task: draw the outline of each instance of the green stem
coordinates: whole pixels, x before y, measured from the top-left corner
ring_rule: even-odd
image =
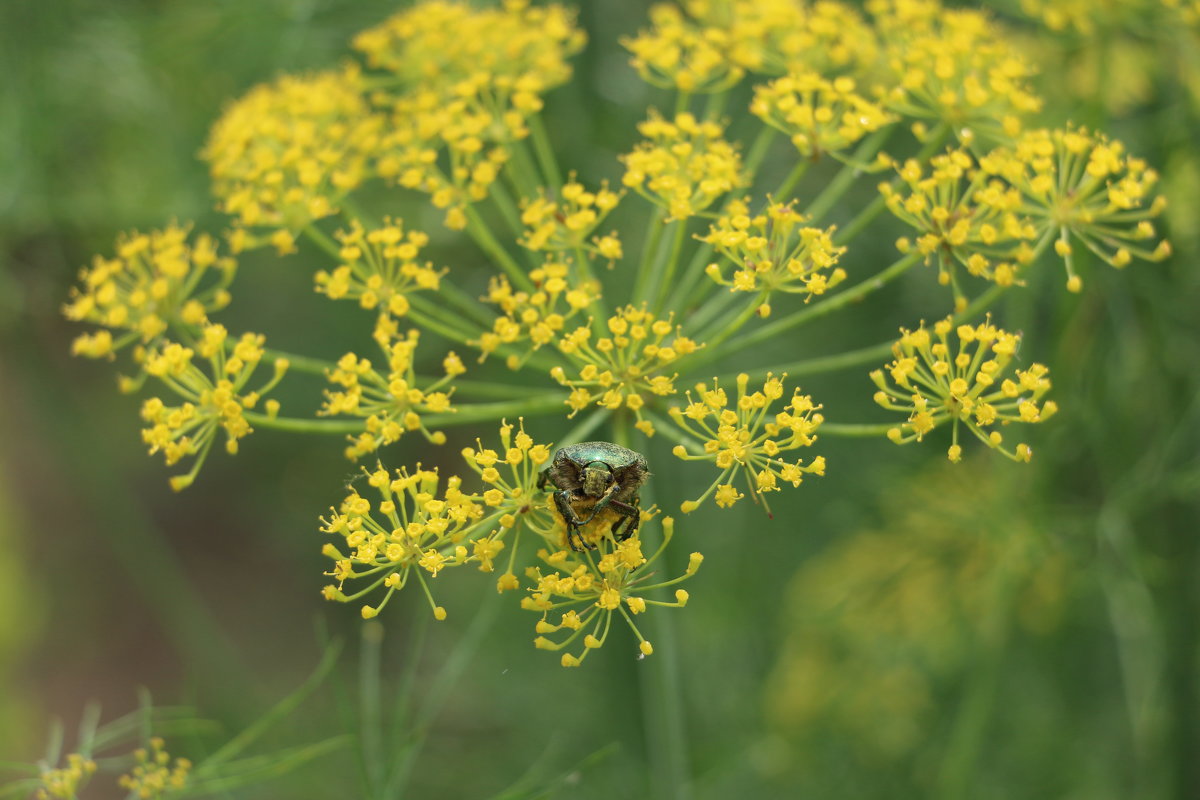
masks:
[[[535,153],[544,175],[553,187],[559,187],[563,185],[562,175],[558,166],[554,151],[540,114],[535,114],[528,121],[532,137]]]
[[[503,182],[498,180],[493,182],[489,188],[489,196],[508,226],[514,237],[519,239],[523,234],[525,229],[520,219],[520,215],[516,204],[510,196]]]
[[[515,286],[532,292],[535,287],[526,272],[509,252],[496,239],[487,225],[475,209],[468,205],[465,210],[468,221],[467,232],[481,248],[496,261],[498,266],[503,269]]]
[[[364,424],[361,420],[329,419],[316,419],[270,416],[258,412],[244,411],[243,418],[254,427],[297,433],[307,433],[331,435],[343,435],[359,433],[363,430]]]
[[[730,342],[725,347],[710,347],[700,351],[689,362],[688,367],[693,368],[698,365],[708,363],[730,352],[740,351],[751,346],[773,338],[787,331],[834,312],[881,288],[920,261],[920,253],[910,253],[872,277],[836,295],[760,328]]]
[[[512,156],[513,170],[521,180],[517,181],[519,190],[522,196],[531,197],[535,195],[538,187],[544,183],[544,179],[530,152],[525,140],[516,140],[511,142],[508,149]]]
[[[749,148],[744,164],[745,171],[751,175],[755,174],[766,156],[777,132],[775,128],[764,124]]]
[[[657,316],[661,311],[671,287],[671,279],[677,269],[684,240],[686,236],[687,225],[685,221],[680,220],[672,242],[671,250],[665,267],[661,272],[661,279],[658,274],[661,270],[655,269],[655,281],[657,285],[657,298],[653,309]]]
[[[760,292],[746,303],[745,307],[740,310],[732,309],[703,332],[697,335],[698,341],[705,343],[708,349],[715,349],[739,331],[757,312],[762,303],[764,294]]]
[[[422,416],[422,421],[428,426],[442,427],[491,420],[498,421],[506,416],[515,419],[520,416],[533,416],[566,411],[567,393],[554,393],[502,402],[473,404],[458,406],[454,413],[431,414]]]
[[[742,371],[750,375],[752,380],[763,380],[769,372],[778,375],[786,374],[790,377],[827,373],[874,363],[886,358],[892,353],[893,339],[875,345],[839,354],[802,360],[785,364]],[[722,382],[734,380],[737,373],[731,373],[719,378]]]
[[[603,408],[598,408],[568,431],[557,444],[560,448],[583,441],[586,437],[608,420],[612,413],[611,409]]]
[[[861,211],[848,223],[834,234],[834,241],[835,245],[844,245],[850,241],[864,228],[879,215],[886,206],[886,199],[883,194],[879,194],[876,198]]]
[[[657,259],[657,253],[662,233],[665,227],[663,220],[666,212],[660,207],[656,207],[650,222],[640,259],[638,263],[633,298],[635,304],[645,299],[648,293],[649,284],[653,276],[653,266]]]
[[[801,159],[796,164],[773,194],[771,195],[771,199],[777,203],[783,203],[789,197],[796,186],[806,173],[812,162],[806,159]]]
[[[865,437],[886,436],[889,430],[897,426],[893,423],[883,424],[869,424],[829,423],[821,423],[817,430],[817,434],[825,434],[833,436],[854,437]]]
[[[854,153],[850,163],[844,164],[835,176],[805,210],[804,215],[810,220],[820,220],[829,210],[845,193],[861,173],[861,164],[875,155],[891,133],[895,126],[887,126],[868,136]]]
[[[304,356],[269,348],[263,348],[263,360],[266,364],[281,358],[289,362],[288,369],[322,376],[328,371],[336,368],[336,364],[332,361]],[[231,352],[237,343],[234,339],[227,339],[226,348]]]
[[[335,259],[340,261],[341,257],[341,248],[333,238],[326,234],[318,228],[312,223],[310,223],[302,229],[302,233],[322,250]]]

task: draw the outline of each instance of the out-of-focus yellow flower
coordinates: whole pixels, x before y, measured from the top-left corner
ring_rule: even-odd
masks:
[[[735,147],[722,138],[723,127],[715,121],[699,121],[692,114],[684,112],[669,121],[654,113],[638,126],[639,131],[648,141],[640,143],[632,152],[622,157],[627,169],[622,180],[625,185],[668,212],[668,220],[684,220],[705,210],[724,194],[745,184],[740,155]]]
[[[980,136],[1007,142],[1021,130],[1021,117],[1039,111],[1042,101],[1027,85],[1034,71],[999,32],[994,22],[980,11],[946,9],[933,0],[870,0],[866,6],[874,16],[884,44],[883,62],[890,85],[880,88],[880,101],[891,111],[916,119],[943,123],[966,145]]]
[[[355,37],[354,47],[365,55],[369,66],[392,72],[394,80],[382,83],[371,94],[373,104],[390,115],[390,130],[379,148],[378,174],[400,185],[428,193],[435,207],[447,210],[446,225],[457,230],[467,226],[466,205],[484,198],[509,156],[508,145],[529,135],[526,120],[542,108],[542,94],[567,80],[571,73],[567,59],[582,48],[585,37],[574,25],[573,14],[557,4],[537,8],[522,0],[511,0],[497,9],[476,9],[466,3],[434,0],[402,12]]]
[[[737,377],[737,397],[733,404],[714,378],[712,386],[697,383],[695,398],[689,390],[687,408],[670,408],[671,417],[685,432],[701,440],[703,452],[695,455],[682,445],[676,446],[673,454],[686,461],[711,461],[721,473],[697,500],[684,502],[681,509],[685,514],[693,511],[713,493],[718,506],[729,507],[743,496],[731,484],[742,472],[756,501],[760,499],[769,511],[765,493],[780,490],[779,482],[800,486],[805,474],[824,475],[825,461],[823,456],[792,462],[781,457],[781,453],[812,445],[816,440],[816,432],[824,418],[810,396],[800,394],[796,387],[788,405],[780,412],[770,416],[770,406],[784,395],[783,377],[768,376],[761,391],[746,393],[749,376],[743,373]]]
[[[944,718],[947,699],[982,668],[981,660],[1000,659],[1022,633],[1046,634],[1059,624],[1072,571],[1066,556],[1045,532],[1053,529],[1026,506],[1014,512],[1013,498],[1037,496],[1033,486],[1013,484],[1021,475],[989,460],[978,460],[966,470],[945,466],[916,473],[890,490],[878,516],[886,521],[882,529],[858,531],[838,539],[794,574],[780,614],[785,623],[777,661],[764,692],[764,709],[772,732],[792,740],[819,742],[823,753],[843,745],[870,763],[894,759],[897,766],[925,764],[913,751],[944,752],[945,738],[929,739]]]
[[[535,647],[559,652],[571,646],[582,636],[582,648],[577,655],[565,651],[560,660],[564,667],[579,666],[591,651],[604,645],[609,632],[614,611],[623,617],[639,641],[639,651],[643,656],[652,654],[653,648],[638,629],[633,617],[646,611],[648,606],[679,607],[686,605],[689,595],[685,590],[676,590],[674,602],[655,600],[650,595],[656,590],[679,583],[695,574],[703,559],[700,553],[692,553],[684,575],[649,585],[648,580],[657,571],[651,569],[674,536],[674,521],[669,517],[662,519],[663,543],[648,559],[643,553],[641,540],[637,534],[618,543],[609,536],[596,541],[597,549],[579,552],[563,549],[554,552],[539,550],[539,557],[553,570],[545,572],[539,567],[530,566],[525,573],[536,585],[522,601],[522,608],[541,613],[542,617],[536,626]],[[549,621],[551,611],[558,622]]]
[[[587,326],[578,327],[558,341],[558,349],[578,367],[578,378],[568,378],[566,371],[559,366],[552,371],[552,377],[561,384],[573,389],[566,403],[572,410],[571,416],[592,404],[614,410],[624,407],[633,411],[638,421],[637,427],[649,436],[654,431],[649,422],[642,419],[641,410],[647,402],[647,395],[663,397],[675,394],[674,374],[669,376],[663,371],[680,358],[694,352],[702,346],[690,338],[680,335],[671,318],[659,319],[646,309],[627,306],[617,310],[606,324],[611,335],[592,341],[592,329]]]
[[[220,210],[235,217],[242,230],[234,237],[235,249],[271,242],[283,254],[295,248],[291,236],[310,222],[337,212],[340,199],[370,176],[370,162],[378,149],[387,120],[371,111],[364,95],[361,75],[355,67],[348,67],[301,76],[284,75],[271,84],[259,85],[228,107],[211,131],[201,155],[208,163]],[[245,229],[260,227],[275,228],[276,232],[260,239]]]
[[[768,124],[787,135],[802,157],[816,159],[825,154],[840,154],[868,134],[896,121],[896,117],[857,93],[855,80],[847,75],[829,81],[814,72],[797,72],[757,87],[749,111]]]
[[[80,272],[80,286],[71,288],[70,301],[62,309],[67,319],[94,323],[120,332],[115,339],[109,329],[79,336],[72,344],[73,353],[93,358],[111,357],[115,350],[136,341],[146,344],[154,343],[174,324],[193,328],[207,323],[207,315],[226,306],[231,299],[227,288],[236,273],[236,262],[229,256],[219,256],[215,240],[206,234],[200,234],[189,244],[190,226],[173,225],[145,234],[133,232],[118,237],[115,258],[94,257],[92,266]]]
[[[171,342],[149,351],[144,358],[144,368],[147,374],[156,378],[184,402],[172,407],[158,397],[151,397],[142,404],[141,415],[147,426],[142,431],[143,441],[149,446],[151,454],[162,451],[169,466],[186,457],[197,456],[189,473],[171,478],[172,489],[180,490],[191,484],[206,458],[219,429],[226,431],[226,452],[236,454],[240,440],[254,431],[243,414],[255,408],[263,396],[281,380],[288,367],[287,359],[275,359],[273,376],[257,390],[248,390],[247,385],[264,355],[262,334],[245,333],[232,347],[227,344],[227,332],[223,325],[213,324],[205,327],[196,350]],[[280,405],[272,399],[265,402],[266,414],[274,417]],[[196,354],[208,362],[207,372],[192,361]]]
[[[568,261],[550,261],[529,273],[536,287],[533,291],[515,291],[504,276],[491,279],[486,300],[498,306],[503,313],[493,322],[493,329],[472,342],[481,351],[480,362],[502,346],[526,346],[522,354],[511,353],[506,364],[513,369],[519,368],[532,352],[553,341],[562,334],[566,322],[592,306],[599,298],[599,282],[581,278],[579,270]]]
[[[387,590],[381,602],[361,606],[362,617],[369,619],[379,614],[395,591],[404,587],[414,575],[420,584],[437,619],[445,619],[446,610],[435,602],[427,584],[444,569],[470,562],[473,556],[466,546],[471,536],[486,527],[484,507],[476,496],[461,492],[461,479],[454,475],[446,479],[444,493],[438,497],[440,479],[437,471],[402,468],[391,473],[377,463],[375,470],[362,469],[368,483],[381,498],[374,504],[352,487],[338,509],[327,519],[322,518],[323,532],[342,538],[338,545],[327,543],[322,553],[335,561],[330,573],[338,582],[323,589],[325,599],[347,602],[356,601],[382,587]],[[342,591],[345,581],[370,578],[368,585],[350,595]]]
[[[874,400],[886,409],[908,413],[908,422],[887,432],[889,439],[898,444],[920,440],[936,427],[950,420],[952,428],[952,443],[947,455],[952,462],[959,462],[962,452],[959,442],[960,424],[990,447],[1017,461],[1029,461],[1033,450],[1025,443],[1008,450],[998,428],[1015,422],[1028,423],[1042,422],[1058,410],[1054,401],[1038,402],[1051,386],[1047,367],[1037,362],[1006,377],[1019,348],[1021,337],[986,323],[954,326],[951,316],[934,324],[932,336],[923,325],[914,331],[901,329],[902,337],[892,348],[896,359],[885,368],[891,379],[890,385],[883,369],[871,372],[871,378],[878,388]],[[952,330],[957,344],[951,349],[950,338]]]
[[[422,264],[417,261],[421,249],[429,242],[427,234],[414,230],[404,231],[402,221],[385,218],[383,226],[367,231],[358,219],[352,220],[349,230],[338,231],[336,235],[341,243],[340,256],[342,263],[332,271],[321,270],[315,275],[316,290],[332,299],[356,299],[365,310],[378,309],[382,315],[401,316],[407,314],[410,307],[408,293],[420,290],[436,291],[446,270],[437,270],[428,262]]]
[[[327,415],[345,414],[365,418],[365,431],[351,438],[345,456],[354,459],[400,439],[405,432],[418,431],[431,443],[445,443],[445,433],[428,431],[420,415],[454,412],[450,402],[453,389],[442,391],[462,370],[461,361],[456,358],[446,360],[446,376],[423,388],[418,388],[413,366],[419,332],[413,328],[402,338],[379,338],[378,343],[386,358],[386,373],[375,369],[369,360],[350,352],[344,355],[326,378],[339,389],[325,391],[326,399],[320,413]]]
[[[79,791],[86,785],[91,775],[95,773],[97,766],[95,761],[77,753],[68,754],[66,765],[60,768],[43,770],[40,776],[41,784],[35,793],[38,800],[75,800]]]
[[[702,239],[737,266],[731,278],[726,279],[719,265],[714,263],[707,268],[708,277],[734,292],[760,292],[764,301],[775,291],[804,295],[806,301],[815,295],[821,295],[846,279],[845,270],[835,266],[846,248],[833,245],[833,227],[823,229],[801,226],[805,219],[791,204],[769,203],[763,212],[752,216],[747,199],[732,201]]]
[[[149,800],[171,796],[186,788],[192,764],[190,760],[183,758],[175,758],[173,766],[169,754],[164,748],[164,740],[155,736],[149,741],[150,749],[140,748],[134,751],[135,764],[131,770],[118,779],[118,786],[128,790],[132,796]]]
[[[980,160],[982,171],[1005,178],[1021,196],[1018,212],[1029,217],[1038,235],[1056,235],[1055,251],[1066,263],[1068,290],[1079,291],[1083,282],[1074,269],[1072,237],[1079,241],[1099,258],[1120,269],[1136,258],[1158,261],[1171,254],[1169,242],[1160,239],[1153,248],[1146,246],[1157,237],[1152,221],[1167,205],[1162,195],[1149,199],[1159,175],[1141,159],[1127,156],[1122,143],[1080,128],[1029,131],[1012,147],[995,150]]]

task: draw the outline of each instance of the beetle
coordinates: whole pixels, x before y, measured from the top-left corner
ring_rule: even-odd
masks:
[[[630,449],[608,442],[585,442],[563,447],[555,452],[550,466],[540,473],[537,486],[544,491],[550,483],[555,487],[554,502],[566,525],[568,543],[573,550],[580,551],[583,540],[580,527],[589,523],[606,507],[620,515],[609,530],[617,541],[630,538],[640,524],[639,489],[650,475],[645,457]],[[577,505],[592,501],[590,512],[582,519],[576,511]]]

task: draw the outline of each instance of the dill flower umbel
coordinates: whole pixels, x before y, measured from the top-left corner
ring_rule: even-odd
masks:
[[[835,228],[821,229],[801,225],[806,220],[791,204],[771,203],[761,212],[751,216],[748,202],[736,199],[710,228],[709,235],[700,238],[739,267],[728,280],[717,263],[710,264],[706,271],[711,279],[734,292],[760,292],[761,302],[766,302],[774,291],[804,295],[806,301],[839,285],[847,277],[844,269],[834,267],[847,248],[835,246],[832,239]]]
[[[65,766],[53,769],[43,769],[40,776],[41,785],[37,788],[36,797],[40,800],[73,800],[95,772],[98,766],[94,760],[77,753],[72,753],[67,756],[67,762]]]
[[[351,352],[344,355],[327,375],[329,382],[341,388],[326,391],[321,413],[328,415],[350,415],[364,418],[365,431],[349,438],[351,443],[345,451],[347,457],[354,459],[400,439],[405,432],[419,431],[429,442],[443,444],[446,438],[443,432],[431,432],[420,418],[422,414],[453,413],[450,401],[453,388],[448,392],[440,390],[466,369],[452,352],[444,362],[445,376],[419,389],[413,367],[415,351],[419,340],[419,331],[412,329],[402,338],[383,335],[376,338],[386,360],[386,373],[375,369],[370,361]]]
[[[428,234],[413,230],[405,231],[402,221],[385,218],[383,226],[368,231],[357,219],[351,221],[350,229],[338,231],[336,235],[341,244],[340,252],[341,264],[331,272],[321,270],[315,275],[316,290],[332,299],[354,299],[365,309],[379,309],[381,314],[403,316],[410,310],[409,293],[420,290],[436,291],[446,270],[437,270],[429,263],[422,264],[417,261],[421,249],[429,242]]]
[[[559,383],[572,389],[566,403],[571,409],[571,415],[593,404],[612,410],[627,408],[634,413],[640,430],[650,436],[654,427],[642,418],[641,411],[648,401],[647,395],[665,397],[675,393],[674,374],[668,375],[662,372],[679,359],[696,351],[700,346],[693,340],[680,334],[671,319],[660,319],[645,309],[626,305],[605,322],[610,335],[592,341],[592,328],[582,325],[558,341],[558,350],[577,366],[578,378],[569,378],[562,367],[553,368],[552,375]]]
[[[370,176],[369,163],[379,145],[386,119],[371,112],[363,94],[359,69],[349,66],[305,76],[282,76],[274,83],[257,86],[230,107],[213,127],[201,156],[209,162],[214,191],[224,212],[234,217],[240,226],[232,240],[236,251],[270,241],[281,254],[293,251],[295,233],[312,221],[334,214],[342,197]],[[274,230],[265,237],[254,235],[249,229],[262,227]]]
[[[608,189],[607,181],[595,192],[587,191],[583,185],[572,179],[558,190],[556,199],[550,198],[545,190],[541,190],[536,198],[525,200],[520,220],[526,228],[525,235],[518,241],[522,246],[535,251],[548,251],[579,250],[592,253],[611,260],[620,259],[622,252],[619,238],[614,234],[588,242],[588,237],[617,205],[621,195]]]
[[[419,464],[411,471],[404,467],[391,473],[378,463],[373,471],[362,468],[368,484],[380,497],[374,504],[351,486],[348,495],[328,519],[322,518],[322,532],[341,537],[340,545],[326,544],[322,553],[335,561],[330,573],[339,582],[322,590],[326,599],[350,602],[364,597],[382,586],[387,590],[381,602],[361,607],[363,618],[375,617],[382,610],[395,591],[414,579],[421,585],[436,619],[445,619],[446,611],[434,601],[427,582],[446,568],[465,564],[473,558],[465,543],[469,534],[480,527],[485,511],[478,497],[461,492],[461,478],[448,476],[442,496],[437,497],[441,480],[437,471],[423,470]],[[342,590],[346,580],[372,579],[366,587],[349,595]]]
[[[540,549],[539,558],[551,568],[549,572],[535,566],[528,567],[527,576],[537,584],[522,601],[522,607],[543,614],[536,626],[538,636],[533,643],[540,649],[559,651],[572,646],[582,634],[584,647],[576,654],[564,652],[560,661],[564,667],[580,666],[590,651],[601,647],[607,639],[614,611],[620,614],[638,639],[641,655],[650,655],[654,650],[632,618],[646,611],[648,606],[679,607],[685,606],[690,596],[682,589],[676,590],[674,602],[658,600],[648,594],[683,581],[695,574],[704,557],[699,553],[692,553],[684,575],[651,584],[646,581],[656,573],[651,569],[673,537],[674,521],[668,517],[662,519],[662,544],[649,558],[643,554],[641,539],[636,535],[619,542],[609,539],[599,540],[598,549],[577,553],[564,549],[552,552]],[[555,612],[556,622],[549,621],[549,612]],[[547,638],[553,634],[561,634],[557,639]]]
[[[1151,220],[1166,208],[1166,198],[1158,196],[1146,204],[1159,175],[1141,159],[1127,156],[1123,144],[1082,128],[1031,131],[1022,136],[1013,147],[997,149],[980,161],[982,171],[1005,178],[1020,196],[1019,211],[1030,218],[1036,234],[1055,237],[1055,251],[1065,261],[1068,290],[1076,292],[1082,288],[1082,280],[1075,272],[1072,239],[1077,240],[1098,257],[1116,268],[1124,267],[1135,258],[1157,261],[1171,254],[1169,242],[1161,239],[1152,249],[1146,245],[1157,237]]]
[[[142,430],[143,441],[150,446],[150,454],[162,451],[169,466],[186,457],[197,456],[189,473],[172,477],[171,487],[178,490],[190,485],[204,462],[219,429],[226,431],[226,452],[236,454],[241,439],[253,432],[246,413],[256,407],[263,396],[276,386],[288,369],[287,359],[275,359],[273,375],[257,389],[249,390],[247,385],[264,355],[262,335],[247,333],[229,347],[225,326],[214,324],[206,327],[196,350],[170,341],[145,356],[144,367],[147,374],[154,377],[183,401],[180,405],[168,405],[161,397],[151,397],[144,402],[140,414],[148,426]],[[268,419],[278,413],[279,403],[272,399],[265,402]],[[207,361],[207,371],[194,363],[196,354]]]
[[[680,508],[685,514],[693,511],[711,495],[719,507],[729,507],[744,496],[732,484],[744,472],[747,484],[756,502],[760,499],[769,511],[765,492],[780,491],[779,481],[799,487],[805,474],[824,475],[825,461],[823,456],[792,462],[780,456],[783,452],[813,445],[816,439],[815,433],[824,419],[811,397],[794,388],[790,403],[781,411],[770,417],[770,406],[784,395],[783,377],[768,376],[761,390],[747,394],[749,376],[744,373],[737,377],[737,397],[731,406],[729,397],[714,378],[711,387],[703,383],[696,385],[696,399],[687,391],[689,404],[686,408],[672,407],[669,414],[679,428],[700,441],[703,453],[694,454],[684,445],[677,445],[673,454],[686,461],[710,461],[722,472],[697,500],[684,502]]]
[[[135,797],[150,799],[167,797],[186,788],[192,764],[190,760],[183,758],[175,758],[173,766],[169,754],[164,748],[164,740],[158,737],[150,739],[149,750],[142,748],[134,751],[135,765],[130,772],[118,778],[118,785],[127,790]]]
[[[653,112],[648,120],[639,124],[638,130],[648,141],[640,143],[632,152],[623,157],[626,169],[623,179],[624,185],[667,211],[667,220],[684,220],[707,209],[719,197],[737,187],[744,185],[741,158],[736,148],[722,138],[724,128],[716,122],[699,120],[690,113],[680,113],[670,122]]]
[[[231,257],[218,255],[216,240],[206,234],[197,234],[189,244],[191,226],[172,225],[146,234],[131,232],[118,237],[115,258],[94,257],[92,266],[80,272],[81,287],[71,287],[71,301],[62,309],[67,319],[92,323],[118,331],[117,338],[109,329],[79,336],[72,344],[72,353],[94,358],[112,356],[113,352],[134,342],[150,345],[159,340],[173,324],[195,326],[207,323],[207,315],[228,305],[230,298],[228,288],[236,271],[236,263]]]
[[[825,154],[840,154],[869,133],[894,122],[898,118],[856,93],[856,80],[845,75],[830,81],[813,72],[798,72],[757,87],[749,110],[769,125],[785,133],[802,157],[816,159]]]
[[[902,337],[892,348],[896,359],[886,368],[894,386],[888,383],[883,370],[872,371],[871,380],[879,387],[874,400],[886,409],[908,413],[909,421],[888,431],[888,438],[899,444],[920,440],[930,431],[949,420],[952,428],[952,444],[948,452],[949,460],[959,462],[962,452],[959,442],[960,424],[990,447],[1017,461],[1029,461],[1033,450],[1024,442],[1011,449],[1004,446],[1004,436],[996,428],[1013,422],[1032,423],[1044,421],[1058,410],[1054,401],[1039,402],[1051,386],[1046,366],[1036,363],[1005,377],[1020,345],[1020,336],[1003,331],[986,322],[976,326],[964,325],[954,326],[951,316],[934,324],[932,337],[924,325],[913,331],[901,329]],[[951,330],[954,334],[956,347],[951,348]]]

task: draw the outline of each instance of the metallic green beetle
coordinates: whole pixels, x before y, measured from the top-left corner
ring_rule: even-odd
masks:
[[[645,458],[639,453],[609,442],[584,442],[560,448],[555,453],[550,466],[539,474],[538,489],[546,489],[548,483],[555,485],[554,499],[556,506],[566,525],[568,543],[574,551],[582,550],[582,536],[579,529],[607,507],[622,516],[611,527],[613,539],[624,540],[636,531],[640,522],[638,490],[650,474]],[[581,518],[575,508],[590,501],[592,505],[586,518]]]

